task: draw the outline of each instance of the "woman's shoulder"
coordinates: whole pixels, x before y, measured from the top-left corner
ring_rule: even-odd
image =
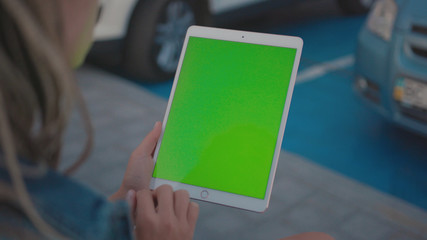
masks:
[[[32,201],[37,210],[46,222],[63,234],[71,238],[84,239],[132,239],[132,227],[129,215],[128,205],[123,201],[112,202],[108,201],[106,197],[94,191],[70,178],[52,170],[47,170],[42,174],[26,174],[25,182]],[[29,230],[28,225],[28,221],[25,216],[15,211],[2,211],[0,214],[0,220],[5,217],[5,213],[12,214],[13,218],[19,222],[23,229]],[[6,184],[10,184],[9,176],[6,170],[0,167],[0,181]],[[8,207],[4,203],[2,207]]]

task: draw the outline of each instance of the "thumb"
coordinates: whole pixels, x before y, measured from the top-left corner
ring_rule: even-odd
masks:
[[[130,210],[130,214],[134,223],[135,223],[135,219],[136,201],[136,192],[133,190],[129,190],[126,195],[126,200],[129,206]]]
[[[162,129],[162,125],[160,121],[156,122],[152,131],[147,135],[138,148],[140,148],[142,152],[143,153],[147,155],[152,155],[156,146],[158,140],[160,136]]]

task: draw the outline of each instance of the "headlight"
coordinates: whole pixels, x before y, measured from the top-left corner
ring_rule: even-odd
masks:
[[[370,31],[384,39],[384,40],[388,41],[390,40],[394,24],[398,9],[397,5],[395,0],[378,0],[375,4],[370,14],[368,19],[367,26]]]

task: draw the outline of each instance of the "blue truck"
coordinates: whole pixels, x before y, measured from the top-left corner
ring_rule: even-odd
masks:
[[[393,122],[427,137],[427,0],[380,0],[373,7],[359,35],[356,55],[354,87],[357,93],[367,104]]]

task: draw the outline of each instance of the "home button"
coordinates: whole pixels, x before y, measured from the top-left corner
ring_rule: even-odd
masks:
[[[204,191],[201,191],[200,195],[202,199],[204,199],[208,198],[209,194],[210,193],[206,190],[202,190]]]

